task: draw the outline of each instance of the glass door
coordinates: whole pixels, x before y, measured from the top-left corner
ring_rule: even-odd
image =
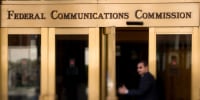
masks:
[[[49,72],[48,76],[50,77],[49,80],[49,87],[47,87],[52,89],[50,91],[49,89],[49,94],[56,94],[54,95],[49,96],[49,99],[54,100],[54,98],[57,100],[98,100],[99,98],[99,49],[99,32],[97,28],[50,28],[49,31],[49,50],[48,48],[49,54],[49,59],[48,57],[49,65]]]
[[[0,91],[2,95],[0,98],[2,100],[67,100],[100,100],[100,81],[99,74],[100,69],[99,36],[99,28],[34,28],[1,28],[1,56],[0,79],[5,81],[0,81]]]
[[[184,35],[175,34],[173,35],[157,35],[157,58],[157,74],[158,84],[161,85],[160,88],[162,92],[160,92],[162,96],[162,100],[180,100],[178,99],[185,100],[190,100],[191,96],[191,66],[191,42],[192,38],[190,34]]]
[[[150,30],[154,30],[155,34],[156,41],[154,41],[156,49],[155,48],[156,54],[156,74],[159,92],[160,93],[159,95],[161,100],[194,100],[194,98],[198,98],[197,94],[199,93],[198,89],[194,88],[194,86],[197,86],[196,83],[199,82],[194,70],[199,70],[199,69],[195,63],[197,63],[195,59],[197,59],[198,54],[196,51],[198,46],[196,45],[198,37],[196,28],[180,28],[182,29],[176,28],[154,28],[156,29],[152,29]]]
[[[55,72],[56,78],[56,88],[57,100],[87,100],[88,98],[88,51],[88,35],[86,34],[75,34],[77,35],[71,34],[58,34],[61,32],[55,32],[57,33],[55,37],[56,43],[55,42],[56,48],[55,46],[56,56],[56,70],[55,68],[56,74]]]
[[[1,62],[1,79],[5,80],[1,82],[1,91],[3,95],[1,98],[3,100],[39,100],[41,91],[41,83],[40,79],[42,75],[41,74],[41,63],[42,59],[41,54],[41,32],[39,28],[12,28],[6,29],[8,28],[3,28],[1,31],[1,48],[1,57],[2,55]]]
[[[135,97],[126,95],[122,95],[118,94],[118,88],[124,85],[129,89],[134,89],[138,88],[138,85],[140,77],[138,73],[137,72],[137,64],[140,60],[144,60],[149,61],[149,55],[148,51],[149,45],[149,29],[146,27],[107,27],[105,28],[101,28],[101,65],[101,87],[103,87],[101,91],[101,100],[130,100],[135,99]],[[151,68],[150,66],[150,71],[152,71]]]

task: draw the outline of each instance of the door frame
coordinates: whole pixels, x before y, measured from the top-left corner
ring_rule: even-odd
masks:
[[[101,88],[102,86],[101,93],[101,100],[117,100],[116,87],[116,58],[115,60],[116,55],[115,51],[116,45],[116,27],[114,26],[109,26],[111,27],[107,27],[101,28],[101,61]]]
[[[54,100],[56,99],[55,84],[55,35],[59,34],[64,35],[71,35],[69,34],[78,35],[84,34],[88,35],[89,52],[89,56],[88,77],[88,100],[99,100],[100,96],[100,86],[99,70],[100,66],[99,39],[99,28],[0,28],[0,36],[1,60],[0,65],[1,63],[0,72],[0,80],[8,80],[8,35],[12,34],[19,35],[25,35],[34,34],[41,35],[41,65],[40,88],[40,93],[39,100]],[[8,85],[8,81],[1,81],[0,84],[0,91],[1,95],[0,99],[3,100],[8,100],[8,88],[4,88],[9,86]]]
[[[118,27],[112,26],[108,27],[104,27],[101,31],[101,36],[102,34],[101,41],[102,46],[101,50],[102,62],[101,69],[102,67],[101,74],[102,80],[101,84],[102,83],[101,87],[104,87],[101,92],[101,100],[117,100],[117,92],[116,94],[117,89],[115,88],[116,86],[116,50],[116,28]],[[155,59],[154,54],[156,53],[152,53],[155,49],[149,47],[155,47],[154,41],[155,37],[155,36],[150,34],[154,32],[153,29],[149,29],[149,41],[148,45],[149,49],[148,52],[149,56],[148,58],[150,65],[150,69],[149,69],[151,73],[153,73],[154,77],[156,75],[155,64]],[[126,28],[130,28],[132,27],[128,27]],[[108,74],[109,72],[109,76]]]
[[[200,44],[199,46],[200,41],[200,37],[199,33],[200,33],[199,27],[150,27],[149,30],[149,47],[152,47],[150,48],[149,49],[149,59],[150,71],[150,73],[151,71],[156,78],[156,36],[158,35],[183,34],[191,34],[192,36],[192,41],[191,39],[192,44],[191,51],[191,85],[191,100],[196,100],[200,98],[199,93],[200,93],[199,88],[200,90],[199,82],[200,84],[200,80],[199,76],[200,70],[199,66],[200,62],[198,61],[200,58],[199,59],[200,53],[198,52],[200,49]]]
[[[40,34],[41,36],[41,73],[41,85],[40,100],[54,100],[55,98],[55,44],[55,40],[56,30],[61,31],[60,34],[88,34],[89,36],[89,41],[88,39],[89,45],[89,58],[88,81],[88,100],[100,99],[100,75],[100,39],[100,29],[98,28],[67,28],[63,29],[55,28],[0,28],[1,36],[0,34],[1,47],[0,45],[1,51],[1,60],[0,65],[1,63],[0,72],[0,80],[9,80],[7,79],[8,73],[8,65],[7,61],[8,57],[7,52],[8,54],[8,33],[11,34]],[[149,61],[150,71],[156,78],[156,35],[161,34],[172,34],[176,33],[185,34],[191,33],[192,35],[192,75],[191,82],[192,80],[191,92],[191,96],[192,100],[194,100],[199,99],[200,87],[199,85],[200,81],[200,77],[198,77],[199,73],[200,73],[200,69],[198,68],[200,63],[198,60],[200,56],[200,53],[197,52],[200,50],[200,44],[199,46],[200,40],[200,32],[199,27],[161,27],[163,28],[157,27],[149,27]],[[1,96],[0,98],[3,100],[8,100],[8,89],[4,87],[8,87],[7,81],[3,81],[1,82],[0,83],[0,90]],[[62,31],[68,32],[66,33],[62,33]],[[114,32],[116,31],[111,31]]]
[[[156,71],[157,67],[156,66],[156,36],[159,35],[164,34],[162,35],[173,34],[191,34],[192,36],[192,54],[191,52],[192,59],[191,57],[192,68],[191,77],[192,75],[191,82],[191,100],[194,100],[199,99],[199,95],[200,91],[199,92],[200,87],[199,85],[200,81],[200,77],[198,77],[198,76],[200,72],[200,68],[198,68],[200,64],[200,63],[198,60],[200,56],[200,53],[197,52],[200,50],[200,44],[199,46],[200,40],[200,32],[199,27],[149,27],[149,41],[148,45],[149,49],[148,51],[149,57],[148,55],[149,70],[153,75],[156,79]],[[115,70],[115,59],[114,59],[112,58],[116,56],[115,51],[115,46],[111,46],[114,45],[116,40],[115,38],[116,30],[115,32],[116,27],[112,26],[114,27],[104,27],[106,28],[102,30],[101,33],[103,35],[101,39],[102,39],[101,43],[104,44],[108,43],[107,44],[106,46],[104,45],[103,44],[101,49],[102,55],[102,62],[101,68],[102,68],[101,72],[102,74],[101,78],[102,82],[102,87],[104,87],[101,94],[101,98],[105,98],[108,100],[115,100],[117,99],[116,92],[117,90],[114,88],[110,89],[112,90],[106,94],[103,92],[107,91],[106,83],[109,82],[105,80],[107,80],[106,71],[109,72],[109,81],[111,81],[113,87],[115,87],[116,83],[115,82],[115,72],[112,71]],[[107,51],[106,52],[106,47],[109,50]],[[106,38],[109,38],[107,41]],[[106,58],[108,61],[105,61]]]
[[[56,97],[55,89],[56,91],[55,82],[55,66],[56,68],[55,61],[55,38],[56,40],[55,36],[58,35],[88,35],[88,48],[89,54],[88,76],[88,100],[99,100],[100,96],[100,77],[99,79],[100,71],[100,63],[99,38],[99,28],[49,28],[49,34],[48,39],[49,43],[48,47],[48,56],[49,54],[48,61],[49,66],[48,70],[49,74],[48,73],[49,79],[49,86],[48,88],[50,89],[49,92],[50,95],[48,100],[54,100]]]
[[[1,36],[0,35],[1,39],[1,41],[0,46],[1,44],[1,59],[0,76],[1,81],[0,84],[1,89],[0,87],[1,96],[0,99],[4,100],[8,100],[8,35],[31,35],[29,34],[34,35],[41,35],[41,47],[44,46],[45,48],[45,44],[43,40],[44,40],[43,38],[45,34],[40,34],[42,33],[40,28],[0,28]],[[45,81],[40,81],[41,83],[41,94],[40,96],[44,95],[46,93],[42,90],[45,90],[45,84],[43,87],[43,85]],[[41,62],[45,62],[45,58],[44,57],[42,54],[47,51],[44,50],[46,49],[41,48]],[[45,63],[41,63],[40,67],[42,71],[42,68],[46,68],[45,65]],[[42,78],[46,75],[43,73],[41,73],[41,78]],[[3,80],[5,81],[2,81]]]

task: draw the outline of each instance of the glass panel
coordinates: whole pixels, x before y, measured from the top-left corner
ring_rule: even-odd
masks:
[[[156,44],[157,50],[157,76],[159,89],[161,94],[160,95],[161,100],[191,100],[191,35],[157,35],[156,40],[157,38],[157,46]]]
[[[38,98],[40,91],[40,36],[38,35],[9,35],[8,38],[8,57],[9,55],[8,64],[8,94],[9,100],[39,100]]]
[[[88,97],[87,91],[88,83],[88,36],[86,35],[56,35],[56,88],[57,100],[87,100],[87,95]]]

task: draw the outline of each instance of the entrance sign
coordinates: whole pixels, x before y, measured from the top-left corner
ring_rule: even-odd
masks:
[[[119,27],[120,26],[129,26],[125,23],[129,21],[134,22],[141,22],[145,23],[141,26],[199,26],[199,5],[191,3],[192,4],[79,4],[47,5],[2,5],[2,9],[1,20],[2,22],[1,27],[98,27],[115,26]]]

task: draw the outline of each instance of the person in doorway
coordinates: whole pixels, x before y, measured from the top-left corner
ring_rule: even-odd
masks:
[[[137,100],[158,100],[157,95],[156,83],[154,78],[152,74],[148,71],[148,65],[146,61],[140,61],[137,66],[137,71],[138,73],[141,77],[139,85],[139,88],[137,89],[127,89],[125,85],[123,85],[118,89],[118,93],[122,95],[127,95],[136,96]]]
[[[67,66],[65,81],[66,83],[65,82],[66,86],[66,99],[69,100],[78,100],[77,94],[78,92],[78,80],[79,82],[78,78],[79,72],[77,65],[76,67],[76,62],[75,58],[70,58],[69,61],[69,66]]]

